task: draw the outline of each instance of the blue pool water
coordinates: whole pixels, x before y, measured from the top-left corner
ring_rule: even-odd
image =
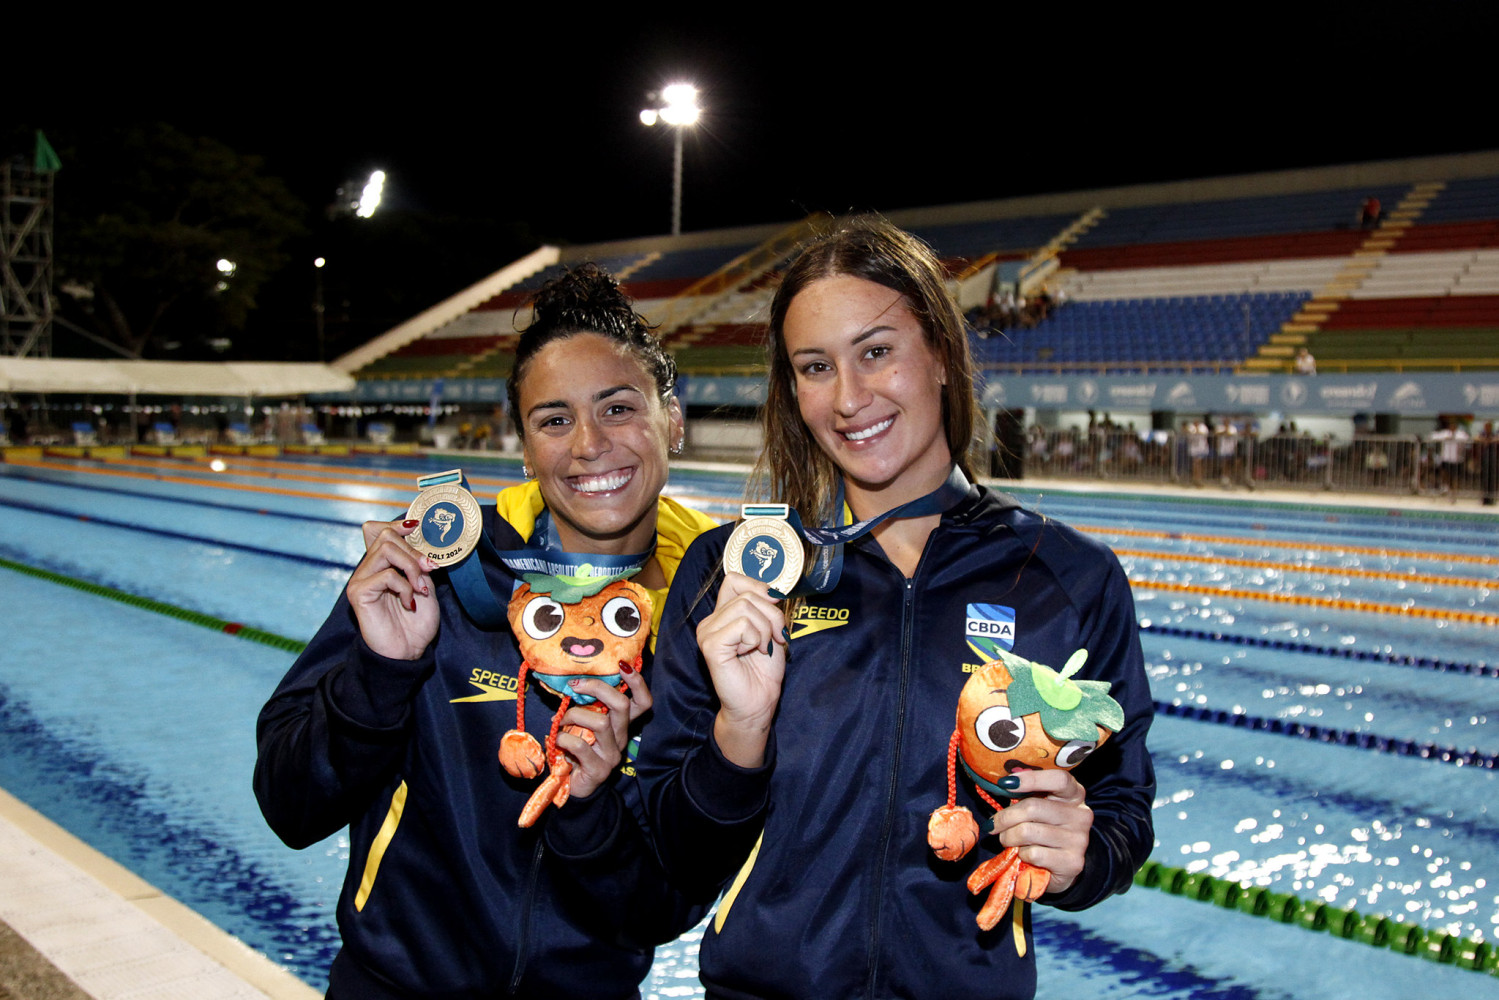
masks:
[[[1204,503],[1048,492],[1021,500],[1095,533],[1118,551],[1134,585],[1153,693],[1157,702],[1492,754],[1499,749],[1499,678],[1470,668],[1495,664],[1499,523],[1484,518],[1251,503]],[[0,785],[318,987],[337,941],[332,915],[348,852],[342,836],[294,853],[266,830],[250,793],[255,712],[289,665],[293,654],[0,568],[5,638],[0,663]],[[1159,778],[1154,861],[1487,943],[1499,936],[1499,786],[1494,769],[1381,752],[1189,718],[1160,716],[1150,736]],[[233,460],[222,474],[183,460],[0,465],[1,557],[302,640],[318,627],[362,551],[358,522],[399,514],[420,471],[451,467],[451,459]],[[1036,912],[1043,996],[1247,998],[1499,994],[1499,979],[1139,887],[1084,914]],[[738,477],[677,470],[670,491],[723,517],[734,511]],[[663,948],[648,995],[698,996],[692,943]],[[478,492],[489,493],[518,472],[514,463],[470,465]],[[1404,657],[1432,658],[1470,670],[1425,670]]]

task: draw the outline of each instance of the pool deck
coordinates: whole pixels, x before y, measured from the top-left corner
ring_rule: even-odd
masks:
[[[320,995],[289,972],[68,833],[0,789],[0,1000],[99,1000],[271,998],[275,1000],[310,1000]],[[1227,490],[1214,483],[1199,489],[1120,482],[1028,479],[993,483],[1000,489],[1186,497],[1207,500],[1234,500],[1489,516],[1499,523],[1499,507],[1482,506],[1472,497],[1346,494],[1309,490]]]
[[[0,972],[0,1000],[175,1000],[310,1000],[321,995],[291,974],[4,792],[0,790],[0,925]]]

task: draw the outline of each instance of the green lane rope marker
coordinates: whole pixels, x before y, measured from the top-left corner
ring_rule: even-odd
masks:
[[[1291,894],[1274,892],[1262,887],[1246,887],[1237,882],[1148,861],[1134,877],[1135,884],[1221,907],[1361,943],[1499,977],[1499,949],[1488,943],[1393,921],[1388,918],[1361,914],[1354,910],[1335,908],[1321,902],[1306,902]]]
[[[293,653],[299,653],[306,647],[306,642],[211,616],[203,613],[28,565],[0,557],[0,567],[19,573],[190,623]]]

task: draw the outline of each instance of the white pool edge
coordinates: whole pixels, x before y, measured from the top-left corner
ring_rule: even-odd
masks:
[[[55,824],[5,791],[0,790],[0,919],[95,1000],[113,1000],[140,997],[216,1000],[223,998],[270,998],[274,1000],[311,1000],[321,994],[284,969]]]

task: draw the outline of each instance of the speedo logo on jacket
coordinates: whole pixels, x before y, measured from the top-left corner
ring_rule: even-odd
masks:
[[[792,639],[848,624],[850,616],[850,609],[803,605],[793,618],[790,635]]]
[[[519,680],[511,674],[500,673],[481,667],[474,667],[468,679],[468,683],[478,689],[480,693],[451,699],[451,703],[502,701],[516,701]]]

